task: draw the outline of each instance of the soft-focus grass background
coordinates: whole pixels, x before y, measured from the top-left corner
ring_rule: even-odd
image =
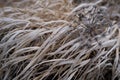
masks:
[[[120,22],[120,0],[0,0],[0,58],[0,80],[120,80]]]

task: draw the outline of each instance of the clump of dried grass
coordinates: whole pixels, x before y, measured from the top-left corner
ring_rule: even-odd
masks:
[[[110,11],[109,1],[103,6],[104,0],[100,0],[96,2],[86,3],[81,2],[76,6],[72,5],[72,1],[62,0],[26,0],[13,2],[13,1],[10,5],[3,7],[2,11],[0,14],[1,17],[0,22],[0,52],[0,80],[119,80],[120,78],[120,60],[119,56],[120,40],[119,9],[117,10]],[[113,7],[117,7],[114,4]],[[25,2],[27,5],[25,6]]]

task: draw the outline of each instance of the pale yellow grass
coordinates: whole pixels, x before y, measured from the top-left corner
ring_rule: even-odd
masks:
[[[109,7],[103,6],[101,4],[105,0],[100,0],[96,2],[86,3],[80,3],[80,5],[74,6],[72,0],[24,0],[18,1],[10,0],[8,6],[7,3],[4,7],[0,8],[0,80],[120,80],[120,60],[119,56],[120,52],[119,47],[120,49],[120,27],[118,19],[110,19],[109,11]],[[100,21],[98,17],[102,18],[101,17],[102,14],[104,22]],[[100,12],[100,16],[96,11],[103,10],[103,12]],[[117,17],[119,16],[119,12],[116,11]],[[82,14],[85,16],[80,16]],[[90,22],[89,20],[90,17]]]

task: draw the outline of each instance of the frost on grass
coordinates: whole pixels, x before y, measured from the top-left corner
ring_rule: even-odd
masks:
[[[120,4],[119,0],[113,1],[115,0],[56,0],[26,0],[18,1],[20,0],[13,1],[15,0],[10,0],[8,6],[7,4],[0,8],[0,66],[0,80],[119,80],[120,78],[120,56],[119,58],[120,50],[120,13],[119,8],[120,8],[119,4]]]

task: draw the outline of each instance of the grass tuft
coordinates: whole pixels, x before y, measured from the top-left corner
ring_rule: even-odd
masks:
[[[120,8],[119,4],[120,4],[119,0],[79,0],[21,0],[23,1],[15,0],[17,1],[11,0],[6,0],[6,4],[1,0],[0,4],[5,4],[0,7],[0,80],[119,80],[120,78],[120,56],[119,58],[120,50],[120,12],[119,8]]]

